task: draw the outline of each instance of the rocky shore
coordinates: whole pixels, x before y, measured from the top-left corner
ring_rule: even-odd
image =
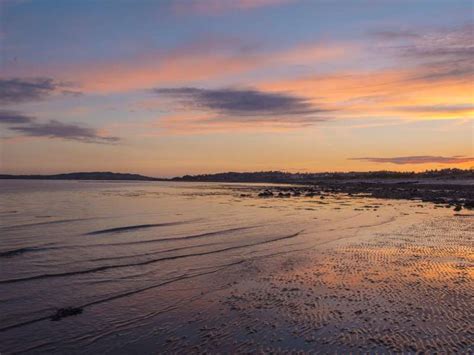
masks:
[[[335,181],[320,181],[309,185],[295,186],[279,186],[265,187],[257,192],[257,196],[261,198],[278,198],[307,197],[324,199],[326,195],[337,194],[347,194],[355,197],[359,196],[366,197],[396,199],[417,200],[425,202],[429,202],[449,208],[453,208],[457,211],[464,209],[474,209],[474,185],[470,181],[466,181],[454,183],[434,182],[425,182],[409,181],[403,182],[355,181]],[[240,196],[245,198],[245,193]]]

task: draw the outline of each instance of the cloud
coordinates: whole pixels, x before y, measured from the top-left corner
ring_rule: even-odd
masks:
[[[158,86],[173,86],[194,85],[198,82],[231,78],[248,76],[261,70],[266,70],[293,67],[305,65],[312,66],[322,63],[334,62],[347,58],[348,52],[352,55],[359,52],[357,46],[345,43],[319,42],[299,43],[289,47],[271,46],[255,40],[248,42],[232,36],[211,35],[203,37],[194,38],[186,43],[182,43],[173,48],[138,51],[131,56],[92,61],[85,63],[66,63],[53,66],[45,66],[41,68],[42,72],[69,82],[77,83],[83,92],[102,93],[124,92]]]
[[[228,12],[238,10],[249,10],[262,7],[273,6],[296,1],[294,0],[195,0],[179,1],[179,0],[172,3],[172,8],[175,13],[182,14],[214,15],[219,15]]]
[[[258,90],[269,92],[289,92],[295,95],[312,99],[323,107],[335,108],[331,118],[338,119],[389,117],[405,119],[462,119],[473,115],[473,106],[465,103],[472,103],[472,83],[474,79],[474,44],[472,40],[473,25],[448,28],[434,28],[416,32],[405,30],[393,31],[387,30],[378,32],[378,36],[393,39],[375,45],[375,51],[366,48],[370,61],[374,56],[393,61],[394,66],[376,67],[370,70],[353,68],[341,69],[332,72],[315,74],[304,74],[299,77],[276,79],[264,79],[259,83],[254,84]],[[346,51],[346,56],[350,59],[351,51]],[[351,48],[346,44],[339,48]]]
[[[448,30],[444,29],[428,32],[417,38],[409,45],[401,47],[403,54],[410,56],[425,58],[434,58],[438,59],[441,56],[452,56],[456,58],[468,59],[471,58],[474,51],[473,35],[474,29],[474,25],[466,25],[452,28]]]
[[[404,78],[406,82],[436,82],[449,80],[468,81],[474,80],[474,43],[473,39],[474,29],[474,23],[449,27],[438,27],[415,31],[400,29],[396,30],[384,29],[368,32],[371,36],[382,40],[376,43],[374,48],[376,52],[391,55],[400,62],[399,67],[411,68],[412,76]]]
[[[470,162],[474,162],[474,157],[456,156],[447,157],[439,156],[407,156],[403,157],[393,157],[389,158],[373,157],[349,158],[348,160],[352,160],[367,161],[377,163],[390,163],[399,165],[410,164],[424,164],[431,163],[452,164],[456,164]]]
[[[0,103],[5,104],[13,104],[26,102],[43,100],[49,96],[57,90],[69,86],[64,83],[60,83],[51,78],[10,78],[8,79],[0,79]],[[78,94],[78,92],[68,90],[64,90],[61,92],[69,94],[71,93]]]
[[[379,39],[386,40],[393,40],[414,39],[421,37],[418,33],[407,30],[377,30],[375,31],[370,31],[369,34],[374,37]]]
[[[83,96],[83,93],[79,91],[71,90],[61,90],[61,94],[68,96],[74,97],[78,97]]]
[[[166,134],[188,135],[218,133],[234,133],[239,132],[254,133],[258,132],[271,133],[282,133],[311,126],[320,121],[328,119],[324,117],[313,118],[307,117],[284,117],[262,116],[246,116],[242,117],[236,116],[230,116],[226,117],[210,114],[205,114],[193,112],[182,114],[174,114],[167,116],[161,117],[160,120],[153,124],[153,127],[159,129],[159,131],[148,130],[145,135],[152,136],[160,136]]]
[[[241,132],[282,132],[312,126],[318,122],[325,121],[331,118],[332,110],[316,106],[306,98],[279,92],[267,92],[251,89],[226,88],[222,89],[207,89],[187,87],[179,88],[158,88],[150,90],[154,93],[163,97],[172,99],[173,111],[178,113],[161,117],[155,126],[169,133],[183,134]]]
[[[255,69],[264,59],[239,41],[232,39],[226,41],[218,39],[207,39],[185,44],[172,49],[141,52],[126,58],[118,58],[102,62],[92,62],[85,65],[77,65],[73,64],[55,68],[55,74],[67,80],[80,83],[82,91],[105,93],[139,90],[156,85],[179,85],[183,83],[204,80],[246,72]]]
[[[33,119],[35,118],[28,116],[24,115],[15,111],[10,111],[0,110],[0,123],[7,124],[20,124],[29,123],[35,120]]]
[[[27,136],[40,137],[57,138],[92,143],[114,143],[120,140],[118,137],[104,136],[99,135],[95,129],[74,124],[66,124],[55,120],[51,120],[46,123],[34,123],[29,125],[19,126],[13,126],[9,127],[10,130],[21,133]]]
[[[329,111],[315,107],[305,98],[282,93],[273,93],[260,91],[252,89],[233,89],[229,88],[219,89],[204,89],[188,87],[182,87],[180,88],[158,88],[152,90],[155,94],[169,96],[179,99],[184,106],[199,110],[209,110],[220,114],[232,116],[281,116],[306,115],[320,113]]]
[[[390,47],[400,58],[411,61],[420,66],[420,72],[413,76],[411,80],[436,80],[451,79],[472,80],[474,73],[474,63],[472,59],[474,55],[474,43],[473,39],[474,25],[469,25],[459,26],[448,29],[444,28],[431,31],[412,38],[409,43],[401,46]]]
[[[6,124],[8,130],[19,133],[24,136],[56,138],[92,143],[114,143],[120,140],[118,137],[106,136],[100,134],[95,129],[75,124],[67,124],[54,120],[44,123],[37,122],[36,118],[32,117],[13,111],[0,111],[0,124]]]
[[[409,106],[397,107],[396,110],[400,111],[420,113],[425,113],[429,114],[434,113],[438,113],[445,114],[443,113],[452,114],[466,114],[470,113],[474,111],[474,104],[459,104],[457,105],[436,105],[414,106]]]

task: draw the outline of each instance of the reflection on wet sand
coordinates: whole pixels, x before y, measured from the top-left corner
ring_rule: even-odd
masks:
[[[322,251],[304,252],[297,256],[268,260],[255,266],[259,271],[256,277],[242,280],[225,291],[209,299],[222,304],[220,310],[223,315],[210,320],[202,316],[197,318],[202,336],[192,340],[198,351],[210,350],[247,351],[259,350],[276,352],[280,351],[313,350],[323,353],[338,351],[421,352],[445,351],[455,353],[469,353],[472,349],[473,330],[472,326],[473,268],[472,232],[467,231],[465,222],[448,217],[419,224],[391,233],[378,233],[363,241],[355,241]],[[191,343],[178,338],[172,338],[167,348],[173,351]],[[228,339],[234,339],[232,346],[227,343]],[[175,332],[179,334],[184,330],[177,328]],[[199,331],[186,329],[190,333]]]

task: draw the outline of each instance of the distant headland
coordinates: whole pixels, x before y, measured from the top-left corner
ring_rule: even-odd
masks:
[[[421,172],[371,171],[365,172],[334,172],[312,173],[293,173],[278,171],[246,172],[228,172],[211,174],[191,175],[186,175],[179,177],[167,178],[151,177],[138,174],[128,173],[102,172],[78,172],[48,175],[41,175],[37,174],[27,175],[22,175],[0,174],[0,179],[21,179],[44,180],[123,180],[146,181],[174,181],[207,182],[248,182],[271,183],[301,183],[318,181],[341,180],[377,180],[398,179],[402,180],[421,179],[450,180],[457,180],[474,179],[474,168],[468,169],[454,169],[429,170]]]
[[[137,174],[127,173],[101,172],[73,172],[75,173],[70,173],[47,175],[16,175],[0,174],[0,179],[4,179],[41,180],[120,180],[124,181],[128,180],[143,181],[155,181],[168,180],[165,179],[150,177]]]

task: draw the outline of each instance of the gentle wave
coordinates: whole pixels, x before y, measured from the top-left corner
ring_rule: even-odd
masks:
[[[37,280],[70,276],[93,273],[114,269],[124,268],[147,265],[167,260],[173,260],[197,256],[209,255],[239,249],[275,242],[281,240],[293,238],[299,235],[303,230],[296,233],[273,239],[263,241],[255,243],[242,245],[204,252],[172,256],[155,259],[139,262],[126,264],[112,265],[107,265],[89,269],[57,273],[44,274],[21,278],[8,279],[4,280],[0,280],[0,284],[9,284]]]
[[[195,274],[189,275],[183,275],[176,278],[151,285],[142,288],[136,289],[123,293],[115,295],[105,298],[94,301],[75,307],[76,308],[84,309],[84,308],[103,303],[126,297],[155,288],[163,286],[177,282],[183,280],[201,276],[207,275],[221,271],[230,266],[234,266],[243,262],[242,260],[237,262],[227,264],[223,266],[213,270]],[[46,320],[51,320],[53,314],[45,316],[10,325],[0,328],[0,332],[2,332],[43,321]]]
[[[259,226],[249,226],[247,227],[243,227],[233,228],[197,234],[180,237],[172,237],[146,240],[112,243],[103,243],[84,245],[77,245],[51,246],[34,246],[2,251],[0,253],[0,257],[12,257],[21,255],[26,253],[47,251],[50,250],[60,250],[82,248],[87,248],[87,249],[99,247],[122,246],[126,246],[143,244],[158,243],[170,241],[175,241],[195,239],[203,238],[217,235],[221,235],[243,230],[256,228]]]
[[[198,221],[194,219],[194,220],[181,221],[171,222],[160,223],[150,224],[132,225],[128,226],[118,227],[106,229],[94,231],[84,234],[87,235],[97,235],[111,233],[115,233],[126,232],[132,230],[144,229],[158,227],[174,226],[179,225],[185,224],[193,222],[194,222]]]

